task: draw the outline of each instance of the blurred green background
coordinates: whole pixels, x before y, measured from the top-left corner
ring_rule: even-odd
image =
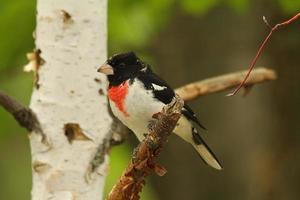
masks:
[[[225,98],[223,93],[201,98],[190,104],[210,131],[204,135],[224,165],[224,171],[218,172],[205,166],[191,148],[176,137],[172,137],[159,161],[169,170],[165,177],[151,177],[151,183],[147,184],[143,199],[179,199],[259,199],[299,199],[300,193],[300,78],[299,58],[300,46],[300,21],[275,33],[258,63],[277,70],[279,79],[275,82],[255,86],[246,98],[240,96]],[[290,0],[183,0],[179,1],[169,0],[134,1],[130,0],[109,0],[109,54],[131,50],[135,51],[152,65],[156,71],[174,87],[216,75],[246,68],[256,52],[258,46],[269,30],[262,20],[262,16],[266,16],[271,25],[288,18],[300,10],[300,1]],[[0,0],[0,89],[5,91],[25,104],[29,102],[33,79],[32,74],[23,73],[22,66],[27,63],[25,54],[35,48],[32,35],[35,25],[35,1],[21,0]],[[4,110],[0,107],[0,199],[24,200],[30,199],[31,179],[30,150],[26,134]],[[136,141],[134,137],[130,137],[126,143],[112,150],[110,174],[108,180],[107,189],[112,185],[126,164]]]

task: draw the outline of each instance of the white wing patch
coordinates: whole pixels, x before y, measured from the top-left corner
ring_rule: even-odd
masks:
[[[152,85],[154,89],[155,90],[160,91],[165,89],[168,87],[162,86],[157,85],[153,83],[152,83]]]
[[[145,67],[140,70],[140,71],[145,72],[147,71],[147,67]]]

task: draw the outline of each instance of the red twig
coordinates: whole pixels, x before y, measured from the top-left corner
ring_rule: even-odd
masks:
[[[245,84],[245,83],[250,75],[254,67],[262,52],[267,43],[270,39],[270,38],[274,31],[281,27],[286,26],[290,24],[299,18],[300,18],[300,13],[297,14],[291,18],[281,23],[279,23],[272,27],[269,33],[265,39],[260,46],[255,57],[254,58],[251,63],[247,73],[244,79],[243,80],[236,89],[232,92],[226,95],[228,96],[232,96],[236,94]]]

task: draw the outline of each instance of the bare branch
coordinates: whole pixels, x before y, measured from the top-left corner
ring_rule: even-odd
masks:
[[[269,33],[263,41],[259,48],[248,69],[246,74],[241,82],[234,91],[228,94],[227,96],[232,96],[236,94],[246,83],[247,80],[250,75],[252,70],[254,69],[255,65],[263,51],[267,43],[270,39],[274,31],[276,31],[278,28],[290,25],[293,22],[300,18],[300,13],[298,13],[291,18],[283,22],[279,23],[272,27]],[[263,19],[264,21],[268,26],[269,24],[264,16]]]
[[[108,196],[107,200],[139,200],[139,194],[145,184],[145,178],[153,172],[155,172],[161,176],[165,174],[166,170],[162,167],[156,164],[155,160],[160,153],[163,146],[167,141],[168,136],[169,136],[175,127],[181,115],[181,109],[183,105],[183,101],[178,97],[168,105],[164,107],[161,113],[156,113],[153,117],[157,120],[152,129],[143,141],[139,145],[135,150],[133,157],[131,161],[123,173],[123,174]]]
[[[188,84],[177,89],[176,88],[176,92],[184,101],[188,101],[196,99],[197,97],[219,92],[233,88],[239,85],[243,80],[247,71],[241,71],[210,78],[200,81]],[[272,70],[264,68],[258,68],[253,71],[244,86],[247,87],[260,83],[267,81],[275,80],[277,78],[276,73]]]
[[[11,114],[13,115],[13,116],[19,124],[21,126],[25,128],[30,132],[37,128],[36,125],[37,127],[38,122],[35,115],[30,109],[25,107],[16,100],[1,91],[0,92],[0,106],[1,104],[3,108]]]
[[[12,115],[19,124],[21,127],[25,128],[30,132],[34,131],[40,134],[41,134],[43,143],[49,146],[50,145],[49,140],[48,142],[45,135],[44,135],[39,122],[35,114],[31,109],[24,106],[16,100],[13,98],[4,93],[5,92],[0,91],[0,105],[8,112]]]

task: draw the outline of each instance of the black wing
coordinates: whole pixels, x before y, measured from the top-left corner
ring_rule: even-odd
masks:
[[[148,90],[152,90],[154,94],[154,97],[159,100],[165,104],[169,104],[173,99],[175,95],[175,93],[173,89],[162,79],[151,71],[151,70],[148,66],[147,72],[145,73],[141,73],[138,77],[144,84],[145,88]],[[197,117],[190,107],[185,103],[182,110],[182,113],[187,119],[192,121],[196,123],[200,127],[206,130],[206,128],[202,125]],[[160,87],[162,88],[158,90],[154,88],[153,84]]]
[[[207,130],[200,122],[196,115],[190,107],[185,103],[182,110],[182,114],[188,119],[196,123],[197,125],[205,130]]]
[[[171,87],[162,79],[148,69],[147,73],[143,73],[137,77],[144,83],[145,88],[148,90],[152,90],[154,94],[154,97],[159,100],[165,104],[169,104],[173,99],[175,95],[175,93]],[[160,87],[160,89],[155,89],[155,86]]]

